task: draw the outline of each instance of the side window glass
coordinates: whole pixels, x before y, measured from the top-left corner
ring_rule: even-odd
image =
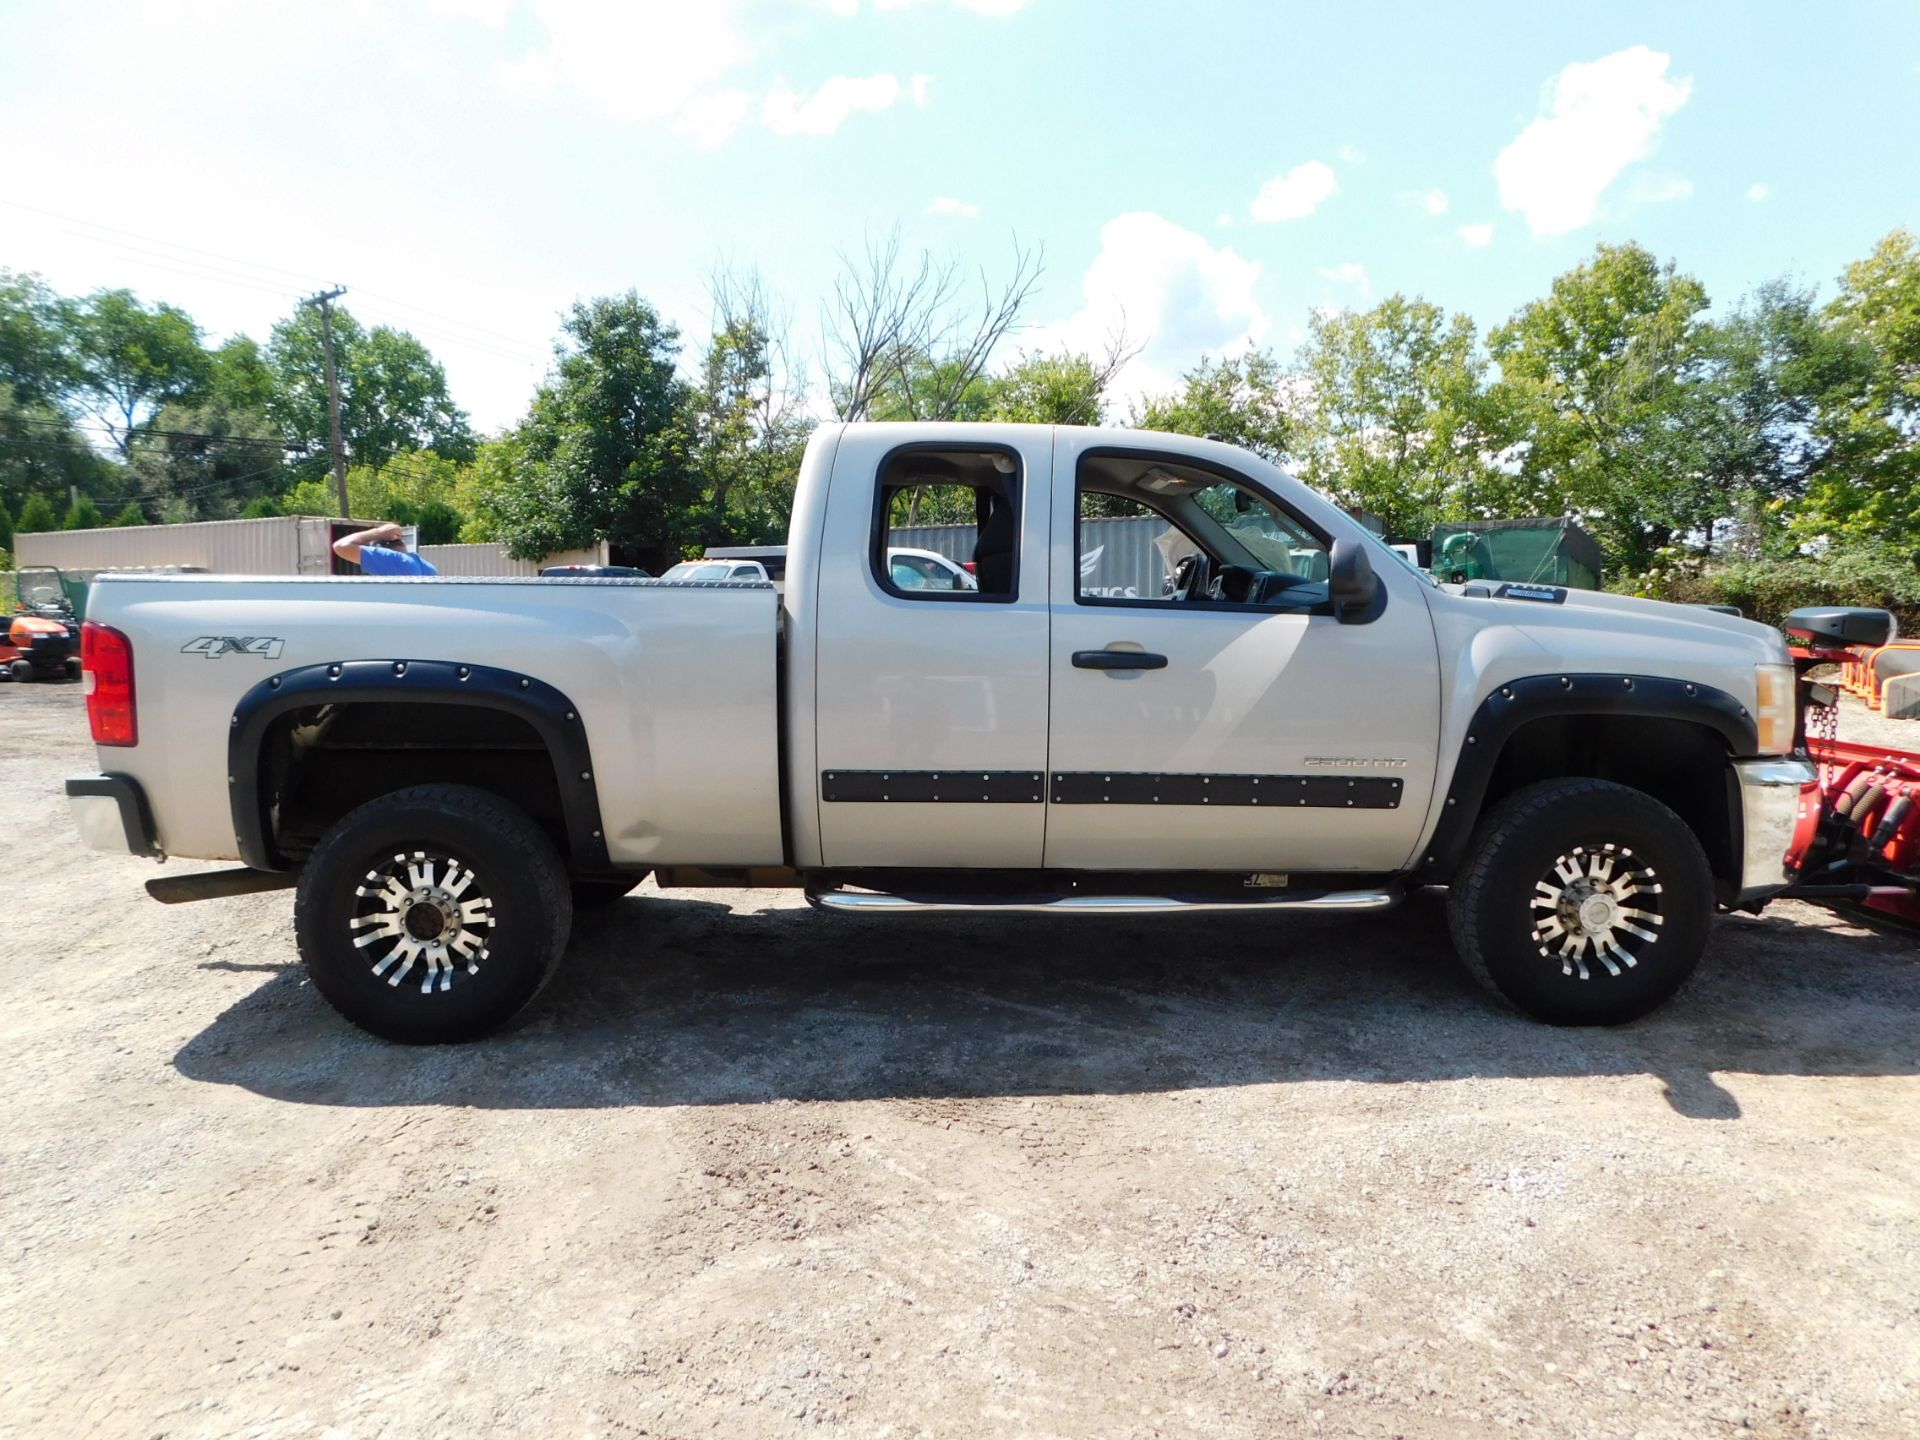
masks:
[[[1076,482],[1080,603],[1198,603],[1296,612],[1317,610],[1328,604],[1328,545],[1317,533],[1250,485],[1185,461],[1097,451],[1084,456]]]
[[[881,467],[876,500],[873,571],[882,588],[904,598],[941,601],[1008,601],[1017,597],[1020,497],[1023,477],[1015,453],[995,447],[956,449],[907,447],[890,455]],[[902,550],[930,552],[955,559],[951,568],[923,555],[900,554]],[[960,580],[970,566],[971,578]]]
[[[1138,499],[1083,490],[1079,494],[1079,595],[1083,598],[1158,599],[1171,594],[1175,574],[1188,557],[1201,548],[1197,542]]]

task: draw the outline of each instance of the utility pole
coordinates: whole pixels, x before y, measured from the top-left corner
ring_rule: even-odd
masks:
[[[345,287],[336,287],[300,301],[302,307],[317,307],[322,315],[324,356],[328,390],[331,462],[340,517],[351,519],[345,469],[345,460],[340,418],[340,395],[333,337],[331,303],[346,293]]]

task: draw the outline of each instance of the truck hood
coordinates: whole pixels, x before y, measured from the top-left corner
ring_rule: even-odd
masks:
[[[1789,661],[1785,636],[1774,627],[1701,607],[1556,586],[1535,586],[1482,581],[1436,587],[1456,613],[1484,615],[1485,623],[1510,625],[1524,630],[1551,649],[1556,632],[1578,631],[1590,637],[1598,630],[1627,641],[1643,638],[1656,644],[1674,642],[1712,645],[1749,652],[1756,663]]]

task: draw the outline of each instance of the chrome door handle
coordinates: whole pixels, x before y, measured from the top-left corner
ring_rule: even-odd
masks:
[[[1072,654],[1072,665],[1076,668],[1110,671],[1154,670],[1167,668],[1167,656],[1149,652],[1102,649],[1077,651]]]

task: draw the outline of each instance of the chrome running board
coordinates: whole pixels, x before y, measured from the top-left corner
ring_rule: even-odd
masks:
[[[1361,913],[1388,910],[1399,903],[1402,894],[1396,889],[1307,892],[1242,899],[1180,899],[1166,896],[1077,894],[1052,897],[996,897],[914,896],[835,888],[806,891],[807,902],[816,908],[844,913],[895,914],[1057,913],[1083,915],[1139,915],[1163,913],[1234,913],[1280,911],[1332,913]]]

